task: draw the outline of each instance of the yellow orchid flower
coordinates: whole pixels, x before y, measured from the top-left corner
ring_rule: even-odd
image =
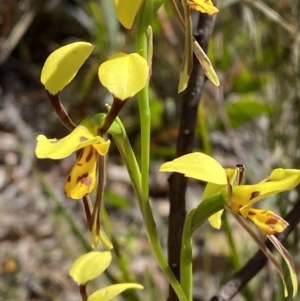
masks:
[[[258,209],[253,208],[252,204],[268,196],[292,189],[300,183],[300,170],[294,169],[283,169],[279,168],[274,170],[268,178],[258,184],[248,185],[233,185],[235,179],[238,174],[238,168],[229,168],[225,170],[232,188],[231,192],[229,194],[227,189],[224,190],[224,186],[208,183],[203,194],[203,198],[211,197],[212,193],[222,192],[223,196],[228,197],[227,207],[237,214],[238,214],[252,221],[261,231],[263,234],[270,235],[281,233],[288,225],[283,219],[270,210]],[[219,212],[212,216],[209,220],[212,226],[216,228],[220,228],[221,222],[221,213]]]
[[[219,12],[219,11],[214,5],[211,0],[188,0],[188,5],[189,3],[190,8],[201,12],[204,13],[208,13],[206,14],[212,15]]]
[[[39,135],[37,138],[37,145],[35,151],[37,157],[41,159],[45,158],[54,159],[61,159],[66,157],[79,150],[81,150],[79,154],[75,165],[71,171],[64,187],[67,196],[74,199],[80,199],[91,192],[94,189],[96,181],[96,175],[97,155],[104,156],[107,154],[110,144],[110,140],[105,140],[101,137],[97,135],[97,127],[92,123],[90,119],[86,119],[68,135],[61,139],[48,139],[43,135]]]
[[[190,177],[204,181],[208,183],[203,193],[203,200],[220,193],[225,201],[225,207],[230,210],[241,224],[255,240],[266,255],[274,264],[283,280],[285,295],[287,295],[287,288],[280,265],[273,255],[265,246],[261,240],[251,229],[243,219],[247,219],[254,223],[270,240],[284,258],[289,268],[293,286],[293,296],[297,294],[298,284],[294,264],[287,250],[285,249],[274,235],[282,232],[288,226],[287,222],[270,210],[252,208],[252,204],[268,196],[292,189],[300,183],[300,170],[296,169],[285,169],[279,168],[274,170],[268,178],[258,184],[248,185],[241,185],[242,180],[238,179],[238,185],[234,185],[237,177],[241,175],[241,166],[225,169],[214,159],[202,153],[192,153],[165,163],[161,166],[160,171],[165,172],[178,172]],[[224,210],[222,210],[208,218],[212,226],[219,229],[221,225],[221,216]]]

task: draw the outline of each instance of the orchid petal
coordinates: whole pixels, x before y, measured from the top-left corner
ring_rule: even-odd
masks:
[[[264,234],[269,235],[276,234],[280,233],[284,231],[288,225],[288,223],[283,219],[270,210],[264,210],[260,209],[250,208],[249,213],[248,211],[247,216],[242,215],[247,218],[251,220]]]
[[[128,55],[124,53],[117,53],[111,57],[105,62],[100,65],[98,73],[101,83],[116,97],[121,100],[125,100],[139,92],[146,84],[149,76],[149,69],[147,61],[143,57],[136,53],[132,53]]]
[[[188,0],[188,4],[189,4],[191,9],[194,9],[203,13],[206,13],[212,15],[219,12],[219,11],[213,4],[211,0]]]
[[[223,191],[227,186],[228,185],[219,185],[211,183],[208,183],[206,186],[202,196],[202,199],[205,199],[217,193],[219,193]],[[238,170],[238,168],[226,168],[225,171],[227,175],[229,184],[232,185],[236,178]]]
[[[87,301],[106,301],[110,300],[121,293],[125,290],[130,289],[143,289],[143,286],[133,283],[124,283],[122,284],[117,284],[108,286],[97,291],[93,293],[88,297]]]
[[[208,183],[206,186],[201,199],[205,199],[215,194],[219,193],[225,189],[226,189],[227,185],[219,185],[211,183]],[[209,219],[208,220],[212,227],[217,228],[215,229],[220,229],[221,225],[221,218],[223,211],[224,210],[222,210],[209,217]],[[238,169],[239,168],[226,168],[225,171],[227,175],[229,184],[233,185],[232,184],[235,180],[237,175]]]
[[[274,170],[268,178],[262,182],[254,185],[242,185],[233,187],[232,194],[232,202],[240,205],[244,208],[268,196],[292,189],[300,183],[300,170],[292,169],[283,169],[279,168]]]
[[[220,185],[227,185],[227,178],[226,173],[224,169],[216,160],[209,156],[199,152],[188,154],[180,157],[172,161],[164,163],[160,168],[160,172],[176,172],[181,173],[188,177],[194,178],[199,180]]]
[[[221,225],[221,217],[223,213],[224,210],[221,210],[219,211],[208,218],[208,220],[211,226],[216,229],[220,229]]]
[[[37,157],[41,159],[43,158],[56,159],[60,159],[64,158],[68,156],[74,152],[84,147],[95,144],[99,144],[104,143],[104,148],[108,148],[106,144],[108,141],[105,142],[103,138],[99,136],[93,136],[87,128],[83,126],[77,126],[71,133],[65,137],[61,139],[48,139],[43,135],[39,135],[37,138],[37,144],[35,152]]]
[[[85,42],[75,42],[68,45],[61,47],[55,51],[50,54],[45,63],[43,67],[41,77],[41,81],[45,87],[47,91],[54,95],[58,94],[65,86],[71,82],[77,73],[80,68],[86,60],[90,55],[94,47],[92,44]]]
[[[125,28],[129,29],[131,28],[136,15],[139,8],[143,0],[114,0],[114,4],[116,13],[119,21]]]
[[[69,272],[70,275],[76,283],[83,285],[89,281],[95,278],[101,274],[106,270],[110,263],[112,259],[111,253],[108,251],[100,252],[96,251],[92,251],[79,257],[73,264]]]
[[[284,295],[287,296],[288,294],[287,286],[284,278],[284,274],[280,264],[278,261],[262,240],[259,237],[249,225],[243,217],[239,215],[234,212],[232,212],[235,218],[240,224],[249,234],[254,240],[257,243],[261,250],[272,263],[278,272],[282,280],[284,288]]]
[[[284,247],[277,238],[273,235],[267,235],[268,238],[272,243],[275,247],[280,253],[284,259],[288,267],[290,273],[291,281],[292,279],[293,291],[293,297],[295,297],[297,293],[298,289],[298,284],[297,275],[295,267],[294,262],[290,254]],[[285,298],[287,295],[288,294],[285,294]]]
[[[80,199],[84,196],[88,194],[94,189],[96,181],[96,169],[97,155],[96,150],[91,146],[89,146],[84,148],[79,156],[75,165],[72,169],[67,180],[65,184],[65,192],[67,196],[73,199]]]

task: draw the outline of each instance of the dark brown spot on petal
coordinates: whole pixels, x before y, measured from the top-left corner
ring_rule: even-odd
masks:
[[[256,211],[251,211],[251,209],[248,213],[248,215],[252,215],[253,216],[258,214]],[[259,215],[263,215],[267,210],[261,210],[259,211]]]
[[[277,223],[277,222],[282,219],[280,219],[276,216],[269,216],[267,221],[265,223],[270,226],[271,226]]]
[[[78,177],[77,179],[77,183],[80,183],[84,185],[89,186],[92,184],[92,178],[87,174],[89,173],[84,173],[84,174]]]
[[[86,137],[82,136],[79,138],[80,142],[82,142],[88,140]]]
[[[84,164],[80,163],[77,162],[76,165],[78,166],[82,166]]]
[[[254,198],[259,196],[260,194],[260,192],[259,191],[255,191],[251,193],[250,200],[254,199]]]
[[[94,149],[95,148],[91,147],[88,155],[87,156],[85,161],[88,162],[90,161],[94,153]]]
[[[88,173],[85,173],[83,174],[77,178],[77,183],[81,182],[82,179],[88,176]]]
[[[71,180],[71,175],[69,175],[67,179],[67,182],[70,182]]]

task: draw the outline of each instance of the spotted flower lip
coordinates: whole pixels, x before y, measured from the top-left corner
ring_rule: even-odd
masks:
[[[72,169],[65,184],[65,192],[68,197],[75,199],[80,199],[89,193],[95,188],[96,178],[97,155],[105,156],[107,154],[110,144],[110,140],[105,140],[101,137],[96,135],[84,125],[79,125],[68,135],[61,139],[48,139],[43,135],[39,135],[37,138],[37,145],[35,151],[37,157],[41,159],[45,158],[52,159],[60,159],[65,158],[77,151],[80,150],[76,163]]]

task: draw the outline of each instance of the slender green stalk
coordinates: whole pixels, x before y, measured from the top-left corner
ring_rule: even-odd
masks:
[[[127,136],[125,135],[119,135],[111,133],[121,155],[126,165],[131,181],[139,203],[141,212],[143,216],[148,237],[154,253],[160,266],[167,278],[169,282],[178,296],[181,301],[188,301],[180,285],[169,266],[167,260],[165,256],[159,240],[155,223],[150,205],[148,199],[144,201],[142,198],[142,187],[141,183],[139,166],[138,165]]]
[[[138,196],[141,196],[142,192],[141,179],[141,173],[134,153],[125,131],[124,127],[121,125],[122,127],[122,134],[118,135],[119,134],[110,133],[113,137],[115,143],[118,149],[125,164],[131,180],[131,183],[133,187],[135,193],[138,198],[139,204],[141,208],[141,198]],[[119,122],[120,125],[121,121],[117,118]]]
[[[149,202],[149,168],[150,146],[150,115],[149,98],[148,83],[138,94],[141,130],[141,193],[138,197],[140,198],[141,211],[143,216],[148,235],[152,248],[160,266],[177,295],[180,301],[188,301],[184,292],[169,266],[158,237],[156,226],[151,208]],[[148,50],[146,33],[138,34],[137,45],[137,52],[146,59],[148,56],[147,51]]]
[[[149,170],[150,148],[150,139],[151,121],[149,101],[149,95],[148,82],[143,89],[138,93],[139,107],[140,114],[141,136],[141,166],[142,188],[142,201],[148,201],[149,195]],[[137,48],[139,54],[147,60],[148,54],[147,38],[145,33],[138,37],[138,44]]]
[[[192,254],[192,226],[191,228],[193,217],[195,212],[194,208],[186,217],[183,229],[182,238],[181,250],[180,263],[180,282],[183,289],[189,301],[193,301],[193,287]]]
[[[189,213],[186,217],[183,229],[180,262],[180,281],[185,294],[186,294],[188,301],[193,301],[193,294],[192,287],[193,283],[192,272],[192,237],[193,231],[199,227],[213,214],[224,208],[224,200],[221,194],[216,194],[202,201],[198,206],[198,207],[189,212]]]

